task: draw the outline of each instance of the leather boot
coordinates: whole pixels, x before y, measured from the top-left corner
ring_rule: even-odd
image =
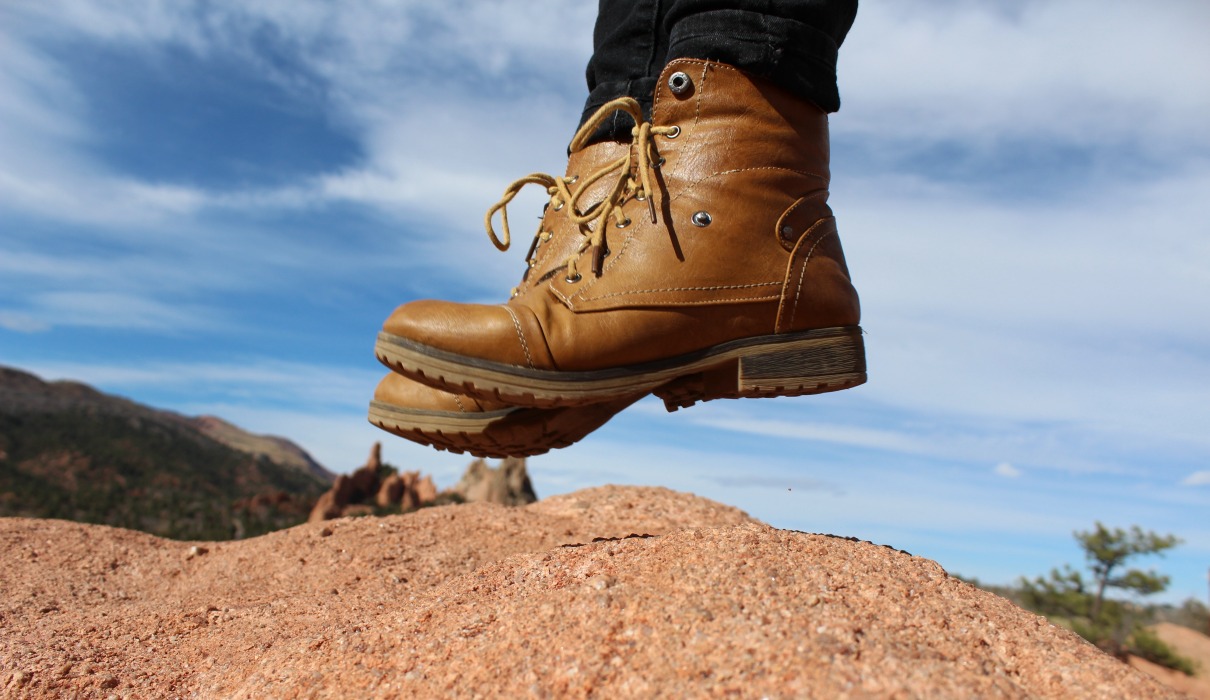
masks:
[[[623,110],[636,119],[632,142],[625,157],[589,176],[591,183],[610,182],[606,199],[590,207],[575,207],[581,242],[564,260],[539,259],[531,291],[495,306],[420,300],[400,307],[386,321],[375,348],[380,359],[397,371],[433,386],[515,405],[550,407],[602,402],[654,390],[672,408],[710,399],[810,394],[847,388],[866,381],[857,295],[851,284],[833,217],[826,203],[829,178],[827,116],[820,110],[769,83],[722,64],[678,59],[667,66],[656,88],[652,122],[644,122],[636,101],[625,97],[604,106],[587,129]]]
[[[396,435],[441,450],[493,458],[533,456],[577,442],[646,394],[638,393],[599,403],[556,408],[523,408],[496,401],[472,398],[422,384],[392,372],[379,383],[369,408],[369,422]],[[609,194],[609,183],[603,179],[590,182],[587,177],[626,156],[627,148],[624,144],[608,142],[581,146],[570,153],[566,174],[561,179],[538,173],[512,183],[499,203],[489,211],[487,226],[489,235],[501,250],[510,247],[506,217],[504,233],[498,237],[491,223],[491,214],[503,208],[527,184],[546,186],[550,199],[526,257],[527,267],[519,285],[512,290],[512,297],[520,298],[532,292],[538,275],[532,273],[540,265],[562,260],[577,250],[582,239],[576,219],[585,215],[574,207],[573,198],[583,207],[598,203]]]

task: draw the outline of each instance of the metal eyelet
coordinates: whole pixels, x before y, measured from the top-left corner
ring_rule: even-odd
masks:
[[[579,282],[582,278],[582,275],[577,272],[574,277],[569,276],[565,276],[565,281],[572,284]]]
[[[665,164],[666,160],[665,158],[661,156],[657,160],[654,165],[655,168],[659,168]]]
[[[559,211],[564,208],[564,203],[559,201],[558,205],[557,205],[553,207],[554,211]]]
[[[692,215],[691,220],[694,226],[703,227],[709,226],[712,221],[711,215],[705,211],[698,211]]]
[[[625,228],[633,222],[628,218],[624,220],[615,223],[615,227],[620,229]]]
[[[669,78],[667,83],[669,88],[673,94],[679,96],[688,92],[693,86],[692,80],[688,74],[679,71],[672,74]]]
[[[681,128],[677,125],[672,125],[672,131],[665,135],[670,139],[674,139],[679,136],[681,132]]]
[[[574,175],[567,179],[568,184],[573,184],[578,181],[579,177],[578,173],[577,175]]]

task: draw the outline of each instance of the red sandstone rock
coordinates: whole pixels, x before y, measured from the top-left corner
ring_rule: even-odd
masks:
[[[513,506],[536,502],[537,498],[527,472],[525,459],[511,457],[502,460],[496,468],[489,467],[483,459],[477,459],[470,464],[459,482],[450,491],[458,495],[466,502],[487,502]]]
[[[362,515],[373,512],[373,505],[382,508],[398,507],[405,512],[435,501],[438,492],[430,476],[421,477],[419,472],[392,473],[381,479],[383,468],[380,443],[375,443],[365,464],[349,475],[338,476],[329,491],[322,495],[311,511],[308,522],[316,522],[354,515]]]
[[[419,504],[425,504],[434,502],[438,495],[438,491],[430,475],[424,475],[417,480],[413,488],[416,497]]]
[[[392,474],[385,478],[378,490],[375,501],[378,506],[384,508],[401,502],[403,498],[406,487],[405,481],[399,474]]]

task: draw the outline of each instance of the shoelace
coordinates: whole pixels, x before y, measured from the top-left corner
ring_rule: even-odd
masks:
[[[556,177],[542,173],[530,174],[515,181],[507,187],[500,201],[487,210],[484,226],[493,244],[501,251],[509,249],[511,238],[506,207],[527,184],[543,185],[550,196],[548,206],[557,210],[570,206],[568,217],[587,239],[567,260],[567,281],[574,282],[581,279],[575,260],[587,249],[591,249],[592,272],[597,275],[601,273],[606,225],[609,218],[613,217],[617,227],[623,228],[631,222],[620,207],[631,198],[647,203],[652,224],[656,221],[652,179],[652,135],[677,136],[680,130],[678,126],[656,126],[644,120],[640,106],[634,98],[621,97],[602,105],[592,117],[580,127],[571,141],[569,152],[574,153],[588,146],[588,141],[602,123],[619,111],[628,114],[636,122],[631,132],[632,140],[625,156],[605,165],[579,182],[573,177]],[[617,178],[605,198],[581,212],[578,206],[579,199],[592,185],[614,173]],[[539,230],[526,257],[531,267],[537,246],[551,238],[551,233]],[[492,224],[496,211],[501,213],[502,231],[498,236]],[[575,190],[570,189],[572,184],[579,184]]]

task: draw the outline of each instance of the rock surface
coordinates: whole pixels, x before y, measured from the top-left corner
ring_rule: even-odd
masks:
[[[130,697],[321,698],[406,697],[702,697],[706,696],[868,698],[1165,698],[1181,696],[1045,620],[947,575],[937,564],[883,546],[768,528],[730,507],[662,488],[600,487],[512,509],[484,503],[428,508],[398,517],[329,520],[234,543],[180,543],[124,530],[59,521],[0,519],[0,697]]]

